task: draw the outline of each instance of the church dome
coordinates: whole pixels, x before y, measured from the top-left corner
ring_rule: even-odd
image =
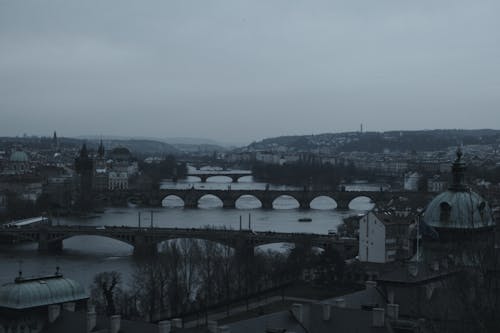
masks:
[[[492,212],[487,202],[478,194],[470,190],[465,184],[465,165],[461,159],[462,154],[459,149],[457,153],[457,158],[453,164],[452,168],[453,178],[452,183],[448,190],[435,197],[426,208],[423,219],[426,224],[434,228],[461,229],[476,229],[495,226],[492,216]]]
[[[109,155],[113,160],[118,160],[125,161],[130,160],[132,156],[130,150],[124,147],[119,147],[112,149]]]
[[[65,278],[61,275],[56,275],[47,277],[25,279],[17,278],[15,282],[6,284],[0,287],[0,308],[21,309],[31,308],[69,302],[73,302],[88,299],[88,296],[81,284],[73,280]]]
[[[28,155],[23,151],[21,151],[17,150],[11,154],[10,159],[11,162],[28,162],[29,160]]]
[[[435,197],[430,203],[424,213],[424,222],[428,225],[435,228],[475,229],[493,226],[494,224],[490,207],[482,197],[473,191],[454,191],[448,190]]]

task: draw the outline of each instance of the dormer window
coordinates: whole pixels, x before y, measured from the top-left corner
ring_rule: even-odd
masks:
[[[447,202],[442,202],[440,205],[440,222],[449,222],[450,219],[451,207]]]
[[[481,217],[482,220],[484,216],[484,212],[486,207],[486,204],[483,200],[478,206],[479,213]]]

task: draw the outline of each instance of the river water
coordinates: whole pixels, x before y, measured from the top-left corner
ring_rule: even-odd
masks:
[[[244,196],[238,200],[236,209],[222,209],[219,198],[207,196],[200,199],[199,208],[193,209],[184,209],[180,199],[168,197],[163,202],[163,208],[151,210],[131,207],[126,208],[108,207],[103,213],[85,218],[66,218],[54,219],[53,223],[78,225],[107,226],[118,225],[137,226],[140,222],[142,226],[169,227],[179,227],[196,228],[210,226],[239,229],[241,216],[242,227],[260,231],[326,233],[330,230],[335,230],[345,217],[365,212],[374,205],[366,198],[360,197],[352,202],[349,211],[338,211],[334,209],[336,205],[332,199],[321,197],[314,200],[311,204],[312,210],[299,210],[297,201],[289,197],[280,197],[274,203],[274,209],[268,210],[260,209],[260,203],[256,198]],[[21,269],[24,276],[34,276],[52,274],[58,265],[64,275],[80,282],[89,287],[95,275],[100,272],[115,270],[122,273],[126,281],[130,281],[136,261],[132,255],[133,248],[129,245],[116,240],[93,236],[79,236],[65,240],[63,253],[56,254],[39,253],[35,243],[26,243],[15,245],[0,245],[0,284],[12,281]],[[239,182],[230,184],[232,189],[255,188],[265,188],[266,184],[253,182],[249,176]],[[218,177],[212,177],[208,183],[195,183],[195,187],[212,188],[227,188],[228,184]],[[193,178],[181,183],[163,183],[164,187],[172,187],[192,186]],[[273,244],[262,248],[282,249],[284,244]],[[312,222],[299,222],[298,218],[311,218]],[[349,190],[357,189],[352,186]],[[365,186],[358,189],[365,190]]]

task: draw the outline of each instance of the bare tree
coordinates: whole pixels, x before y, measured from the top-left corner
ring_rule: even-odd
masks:
[[[115,271],[108,272],[103,272],[98,274],[94,277],[94,281],[91,290],[92,298],[98,310],[104,310],[109,315],[113,315],[117,313],[117,309],[116,302],[118,295],[122,292],[121,287],[122,278],[120,273]]]

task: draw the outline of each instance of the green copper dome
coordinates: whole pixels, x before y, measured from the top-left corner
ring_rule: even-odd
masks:
[[[11,154],[10,159],[11,162],[28,162],[29,160],[28,155],[23,151],[21,151],[17,150]]]
[[[452,182],[448,190],[440,194],[433,199],[425,210],[424,217],[424,222],[428,225],[435,228],[466,229],[476,229],[494,226],[494,222],[492,216],[492,212],[487,202],[479,195],[468,188],[465,183],[465,163],[461,160],[462,154],[458,149],[456,159],[452,166]]]
[[[484,199],[476,193],[471,191],[453,191],[449,190],[440,194],[434,198],[428,206],[424,214],[424,222],[428,225],[435,228],[475,229],[493,226],[494,224],[490,207]]]
[[[18,278],[15,282],[6,284],[0,287],[0,308],[23,309],[77,301],[87,299],[88,296],[81,284],[73,280],[61,277],[63,275],[54,275],[56,276],[28,279],[22,279]]]

